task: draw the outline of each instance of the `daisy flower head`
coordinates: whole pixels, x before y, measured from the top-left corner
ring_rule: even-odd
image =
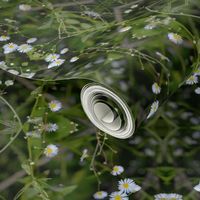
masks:
[[[194,190],[198,191],[199,193],[200,191],[200,182],[198,185],[194,186]]]
[[[157,85],[159,84],[155,82],[152,86],[152,90],[154,94],[159,94],[161,91],[161,89],[159,85]]]
[[[197,87],[195,90],[196,95],[197,94],[200,94],[200,87]]]
[[[110,195],[110,200],[128,200],[128,198],[127,194],[124,193],[120,191],[116,192],[112,192]]]
[[[58,129],[58,125],[55,123],[49,123],[45,125],[45,130],[48,132],[56,132]]]
[[[155,200],[182,200],[183,196],[182,198],[182,195],[177,194],[173,193],[168,194],[164,193],[159,193],[161,194],[158,194],[154,196],[155,198]]]
[[[0,37],[0,41],[7,41],[11,38],[9,36],[3,35],[1,36]]]
[[[135,183],[132,179],[127,178],[123,180],[120,180],[118,183],[118,187],[119,191],[121,191],[127,194],[139,191],[141,188],[141,187],[136,184]]]
[[[64,54],[68,52],[70,50],[67,48],[65,48],[61,50],[60,53],[60,54]]]
[[[5,83],[6,86],[9,87],[7,86],[12,86],[14,84],[13,80],[6,80]]]
[[[33,48],[31,45],[27,44],[23,44],[19,46],[18,46],[17,50],[21,53],[26,53],[32,50]]]
[[[7,44],[3,46],[4,52],[4,54],[8,54],[13,52],[17,50],[18,46],[19,45],[12,43],[8,43],[10,44]]]
[[[125,26],[127,27],[123,27],[119,29],[119,31],[120,33],[125,32],[131,29],[133,27],[129,26]]]
[[[112,170],[111,173],[114,177],[115,176],[119,175],[124,172],[124,168],[122,166],[116,165],[115,165]]]
[[[174,43],[179,45],[182,44],[183,40],[181,36],[175,33],[168,33],[168,39]]]
[[[71,63],[75,62],[80,58],[78,57],[74,56],[76,57],[72,57],[70,60]]]
[[[24,11],[30,11],[31,10],[31,6],[27,4],[20,4],[19,6],[19,10]]]
[[[53,112],[55,112],[59,111],[62,107],[62,103],[60,101],[56,100],[52,100],[48,105],[50,110]]]
[[[157,100],[152,103],[150,111],[147,117],[147,119],[148,119],[153,116],[158,109],[159,103],[159,101]]]
[[[59,54],[49,54],[45,59],[46,62],[52,62],[58,59],[60,56]]]
[[[51,158],[57,155],[58,153],[58,147],[57,146],[53,144],[50,144],[45,148],[44,153],[46,156],[47,157]]]
[[[94,199],[103,199],[108,196],[108,193],[104,191],[99,191],[97,192],[93,195]]]
[[[57,59],[48,65],[48,69],[49,69],[53,67],[60,66],[66,61],[63,59]]]
[[[198,77],[196,75],[192,75],[186,80],[186,84],[189,85],[197,84],[198,82]]]
[[[33,43],[37,41],[37,38],[29,38],[26,42],[29,44]]]

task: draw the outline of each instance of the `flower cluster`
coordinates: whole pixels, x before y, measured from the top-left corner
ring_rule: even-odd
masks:
[[[36,38],[31,38],[27,40],[26,43],[19,45],[16,44],[12,42],[8,43],[3,46],[4,52],[4,54],[9,54],[14,52],[17,51],[21,53],[27,53],[33,50],[33,48],[30,44],[35,42],[38,39]],[[2,35],[1,37],[0,35],[0,41],[4,42],[10,40],[10,37],[6,35]]]
[[[113,200],[127,200],[130,198],[127,196],[138,191],[141,190],[141,187],[135,183],[132,179],[128,178],[126,178],[118,181],[118,191],[112,192],[109,196],[110,198],[108,199]],[[115,176],[122,174],[124,172],[124,168],[123,167],[119,165],[115,165],[112,170],[111,173],[114,177]],[[98,191],[92,196],[96,199],[103,199],[107,197],[108,195],[108,193],[104,191]]]

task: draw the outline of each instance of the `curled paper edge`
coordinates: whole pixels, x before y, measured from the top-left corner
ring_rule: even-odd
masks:
[[[82,88],[81,93],[81,103],[84,111],[89,119],[93,124],[95,126],[102,131],[114,137],[121,139],[126,139],[132,136],[135,130],[135,121],[132,114],[130,109],[126,102],[121,98],[113,91],[102,85],[98,83],[89,83]],[[118,130],[115,130],[111,129],[100,122],[97,118],[94,112],[94,104],[98,99],[97,94],[101,96],[101,94],[106,96],[112,101],[116,102],[116,104],[120,109],[121,110],[125,120],[124,124],[125,125]]]

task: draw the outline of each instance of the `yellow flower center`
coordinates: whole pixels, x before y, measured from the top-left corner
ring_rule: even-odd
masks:
[[[115,166],[113,169],[114,172],[118,172],[119,170],[119,168]]]
[[[102,192],[97,192],[98,197],[99,196],[102,196]]]
[[[155,87],[158,91],[159,87],[159,86],[156,82]]]
[[[128,183],[124,183],[123,186],[126,190],[127,189],[129,188],[129,184]]]
[[[7,39],[7,36],[2,36],[3,39]]]
[[[56,108],[57,105],[55,103],[51,103],[50,106],[51,110],[52,109]]]
[[[122,200],[122,197],[120,195],[116,195],[114,199],[115,200]]]
[[[180,41],[178,40],[182,40],[182,37],[181,36],[177,34],[173,34],[175,40]]]
[[[193,81],[194,79],[194,77],[192,75],[189,79],[189,80]]]
[[[12,45],[9,45],[9,48],[12,48],[10,49],[14,48],[14,45],[10,44]]]
[[[50,154],[54,151],[50,148],[47,148],[46,150],[47,154]]]

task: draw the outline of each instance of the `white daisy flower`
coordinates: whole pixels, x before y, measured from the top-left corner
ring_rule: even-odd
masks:
[[[121,32],[125,32],[131,29],[132,27],[131,26],[127,26],[127,27],[120,28],[118,32],[123,33]]]
[[[7,87],[13,85],[14,83],[14,81],[12,80],[7,80],[6,79],[5,84]]]
[[[120,191],[118,192],[112,192],[110,195],[110,200],[128,200],[128,196],[124,193]]]
[[[60,56],[59,54],[49,54],[45,59],[46,62],[52,62],[58,59]]]
[[[194,186],[194,190],[198,191],[199,193],[200,191],[200,182],[198,185]]]
[[[48,132],[56,132],[58,129],[58,125],[55,123],[49,123],[45,125],[45,130]]]
[[[66,61],[63,59],[57,59],[48,65],[48,69],[49,69],[56,66],[60,66]]]
[[[78,57],[74,56],[76,57],[72,57],[70,60],[71,63],[75,62],[80,58]]]
[[[200,87],[197,87],[195,90],[196,95],[197,94],[200,94]]]
[[[0,37],[0,41],[7,41],[11,38],[9,36],[3,35],[1,36]]]
[[[44,153],[46,156],[47,157],[51,158],[57,155],[58,153],[58,147],[56,146],[57,145],[51,144],[49,145],[45,148]]]
[[[18,46],[19,45],[12,43],[8,43],[10,44],[7,44],[3,46],[4,51],[4,55],[5,54],[11,53],[17,50]]]
[[[147,117],[148,120],[151,116],[153,116],[157,110],[159,105],[159,101],[157,99],[156,101],[152,103],[150,111]]]
[[[70,50],[67,48],[65,48],[61,50],[60,53],[60,54],[64,54]]]
[[[181,36],[175,33],[168,33],[168,39],[174,43],[180,45],[178,44],[182,44],[183,40]]]
[[[177,194],[173,193],[169,194],[163,193],[159,193],[161,194],[158,194],[154,196],[155,198],[155,200],[182,200],[182,195]]]
[[[62,107],[62,106],[61,102],[56,100],[52,100],[48,105],[50,110],[53,112],[55,112],[59,111]]]
[[[139,191],[141,188],[141,187],[136,184],[135,183],[132,179],[127,178],[123,180],[120,180],[118,183],[118,187],[119,191],[121,191],[127,194]]]
[[[197,84],[198,82],[198,77],[196,75],[192,75],[186,80],[186,84],[189,85]]]
[[[82,153],[82,155],[80,159],[80,162],[83,162],[85,158],[87,158],[89,156],[88,153],[88,149],[84,149]]]
[[[29,45],[30,44],[33,43],[37,41],[37,38],[31,38],[26,41]]]
[[[31,6],[27,4],[20,4],[19,6],[19,10],[24,11],[30,11],[31,10]]]
[[[33,48],[31,45],[27,44],[23,44],[19,46],[18,46],[17,50],[21,53],[25,53],[30,52]]]
[[[112,170],[111,173],[114,177],[115,176],[119,175],[124,172],[124,168],[121,166],[115,165]]]
[[[159,85],[155,82],[152,86],[152,90],[154,94],[159,94],[161,91],[161,89]]]
[[[108,193],[104,191],[99,191],[97,192],[93,195],[94,199],[103,199],[108,196]]]

